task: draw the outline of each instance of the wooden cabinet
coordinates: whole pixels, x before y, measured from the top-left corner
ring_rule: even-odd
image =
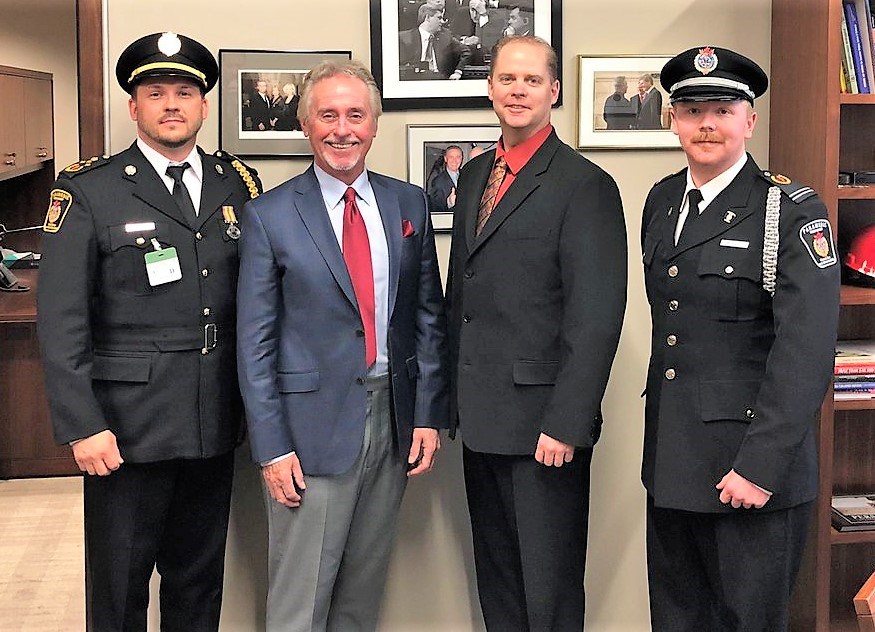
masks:
[[[40,168],[44,162],[52,159],[54,154],[53,131],[52,74],[0,66],[0,151],[0,179],[11,178]]]
[[[773,0],[770,105],[770,168],[814,187],[828,207],[840,256],[845,254],[853,236],[862,226],[875,223],[875,187],[838,187],[838,171],[875,170],[875,95],[840,95],[842,0]],[[793,630],[809,632],[857,631],[852,598],[875,568],[875,531],[840,533],[831,527],[830,504],[832,495],[875,491],[875,404],[870,401],[834,401],[831,389],[822,407],[818,427],[820,456],[819,495],[792,609]],[[840,339],[875,339],[875,289],[842,286],[839,334]]]

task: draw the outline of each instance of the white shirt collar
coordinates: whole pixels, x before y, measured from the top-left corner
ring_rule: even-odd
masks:
[[[748,158],[747,153],[743,152],[742,156],[733,165],[723,172],[698,188],[702,195],[702,201],[700,205],[700,212],[707,208],[708,204],[720,194],[735,178],[742,169],[746,163]],[[686,179],[687,181],[683,199],[685,200],[688,192],[692,189],[697,188],[693,182],[688,168]]]
[[[348,185],[325,171],[314,162],[313,167],[318,182],[327,208],[332,209],[343,202],[344,195],[348,187],[354,188],[358,198],[369,206],[376,205],[374,194],[369,181],[368,170],[365,168],[352,184]]]
[[[196,146],[192,148],[191,152],[181,161],[172,161],[155,150],[138,137],[136,143],[138,147],[148,161],[159,175],[163,178],[169,179],[172,189],[172,179],[166,175],[167,167],[172,164],[181,164],[184,162],[188,162],[190,166],[189,170],[196,176],[198,182],[202,183],[203,179],[203,167],[200,155]]]

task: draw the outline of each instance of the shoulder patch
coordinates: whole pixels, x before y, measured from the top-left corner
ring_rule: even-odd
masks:
[[[686,167],[679,171],[668,175],[656,182],[653,186],[656,186],[673,178],[681,175],[685,173]]]
[[[236,156],[224,150],[219,150],[214,153],[215,157],[231,165],[237,171],[247,188],[251,199],[257,198],[261,194],[263,190],[257,171],[244,163]]]
[[[809,222],[800,228],[799,236],[807,251],[818,268],[826,268],[838,263],[830,223],[825,219],[817,219]]]
[[[99,157],[95,156],[87,159],[83,159],[66,167],[60,172],[59,177],[72,177],[106,164],[110,163],[110,156],[104,155]]]
[[[56,233],[59,231],[73,200],[72,194],[67,191],[60,189],[53,189],[50,193],[50,201],[43,227],[44,232],[49,233]]]
[[[791,200],[797,204],[816,195],[816,193],[812,188],[802,184],[792,182],[787,176],[766,170],[759,173],[769,184],[778,186],[782,192]]]

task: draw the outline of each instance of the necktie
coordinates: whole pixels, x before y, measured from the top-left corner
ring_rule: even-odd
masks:
[[[342,242],[343,256],[347,266],[360,312],[365,334],[366,364],[369,367],[376,361],[375,300],[373,271],[369,241],[365,224],[356,202],[356,194],[354,188],[348,187],[344,195],[345,205],[344,209]]]
[[[186,162],[179,166],[168,166],[166,172],[174,181],[172,196],[185,217],[189,219],[197,220],[197,213],[187,188],[182,181],[183,173],[191,166]]]
[[[699,218],[699,204],[703,198],[699,189],[691,189],[687,195],[687,214],[679,236],[677,241],[679,241],[680,236],[687,235]]]
[[[434,60],[434,34],[430,34],[425,51],[425,57],[424,61],[428,62],[430,70],[435,71],[436,69],[436,64]]]
[[[476,235],[480,235],[495,206],[497,195],[507,171],[507,165],[503,155],[495,163],[489,177],[487,184],[480,201],[476,230]]]

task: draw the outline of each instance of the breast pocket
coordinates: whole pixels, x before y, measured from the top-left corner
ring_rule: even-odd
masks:
[[[707,313],[713,319],[727,321],[750,320],[760,316],[768,296],[762,288],[762,254],[760,249],[721,246],[719,239],[707,244],[703,247],[698,269],[698,273],[702,286],[702,295],[708,302],[710,307]]]
[[[169,283],[153,287],[149,284],[144,257],[147,252],[154,250],[153,238],[163,247],[171,245],[161,239],[169,233],[168,224],[161,222],[138,222],[108,226],[109,244],[108,264],[111,269],[111,278],[114,289],[124,294],[142,296],[166,292],[173,283]]]

